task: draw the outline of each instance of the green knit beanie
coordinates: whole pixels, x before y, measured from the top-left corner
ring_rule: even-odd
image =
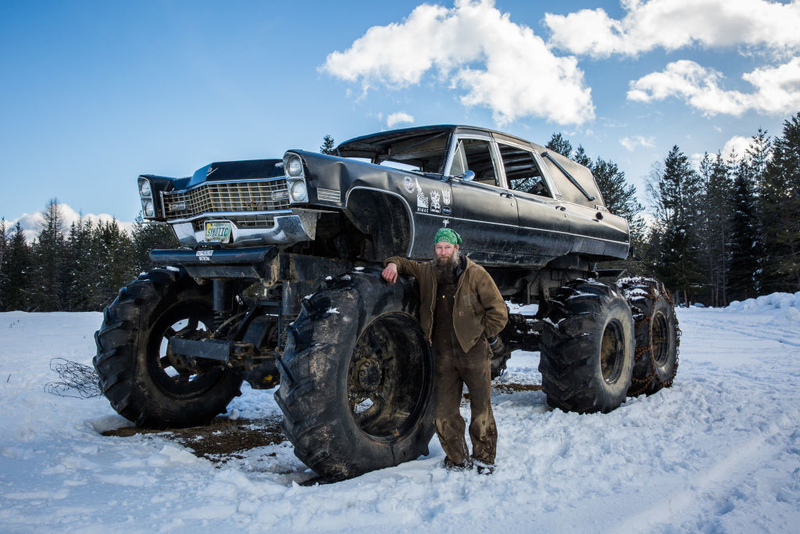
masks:
[[[453,230],[449,228],[440,228],[435,235],[434,244],[441,242],[447,242],[453,245],[460,245],[462,242],[462,240],[458,233]]]

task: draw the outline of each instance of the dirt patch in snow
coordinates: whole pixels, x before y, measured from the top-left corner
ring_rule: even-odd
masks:
[[[227,417],[217,417],[205,426],[182,429],[155,430],[133,427],[125,427],[104,432],[104,436],[128,437],[144,434],[154,434],[163,436],[179,443],[189,449],[197,456],[222,465],[233,458],[242,458],[241,452],[256,448],[280,443],[287,440],[280,427],[280,419],[238,419],[232,420]]]
[[[493,384],[493,389],[501,393],[510,393],[528,391],[542,391],[542,384],[528,384],[506,383],[501,383],[499,384]]]

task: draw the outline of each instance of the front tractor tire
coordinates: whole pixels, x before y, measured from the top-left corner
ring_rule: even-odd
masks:
[[[549,405],[563,410],[581,413],[610,412],[621,405],[630,386],[634,355],[634,324],[631,310],[622,294],[610,285],[590,280],[577,280],[560,288],[549,303],[547,316],[543,326],[539,370],[542,375],[542,385]]]
[[[380,279],[380,269],[369,268],[327,282],[309,298],[304,300],[301,312],[288,331],[288,344],[279,363],[282,378],[275,398],[284,414],[283,430],[294,446],[296,456],[321,476],[332,481],[354,477],[366,472],[396,465],[428,454],[428,445],[434,431],[432,392],[433,360],[429,343],[425,340],[417,321],[418,297],[412,284],[401,276],[395,284],[389,284]]]
[[[141,427],[164,429],[203,425],[224,411],[231,400],[240,393],[242,378],[232,370],[219,365],[188,361],[167,351],[169,337],[176,335],[187,337],[205,335],[212,327],[211,285],[199,286],[183,271],[155,269],[122,288],[113,303],[104,310],[104,320],[100,330],[95,333],[97,352],[93,362],[98,374],[101,390],[118,413]]]

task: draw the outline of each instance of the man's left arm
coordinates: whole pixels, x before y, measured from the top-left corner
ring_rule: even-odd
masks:
[[[479,278],[477,286],[477,293],[480,301],[485,311],[483,322],[484,329],[486,337],[490,338],[495,336],[501,332],[507,323],[508,319],[508,311],[504,300],[499,290],[488,272],[484,271]]]

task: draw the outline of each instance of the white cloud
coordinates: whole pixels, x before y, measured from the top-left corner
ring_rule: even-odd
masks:
[[[395,112],[397,113],[390,114],[387,118],[387,127],[392,128],[398,124],[407,123],[412,124],[415,122],[415,118],[409,114],[404,112]]]
[[[82,215],[67,204],[58,204],[62,220],[62,224],[65,235],[69,232],[71,225],[78,223],[82,217],[84,222],[90,222],[95,225],[112,221],[114,217],[108,214],[86,214]],[[32,214],[25,213],[20,217],[11,221],[7,222],[6,229],[11,231],[18,221],[19,222],[26,240],[31,243],[37,238],[45,223],[44,213],[40,210]],[[117,221],[120,227],[130,232],[134,223],[128,222]]]
[[[639,146],[646,148],[655,148],[655,138],[651,136],[652,137],[645,138],[639,135],[630,137],[626,137],[620,140],[620,142],[627,150],[632,152]]]
[[[740,136],[734,136],[726,142],[721,152],[724,162],[735,156],[737,160],[746,155],[746,151],[752,147],[752,138]]]
[[[790,113],[800,107],[800,56],[783,65],[776,67],[765,67],[743,75],[742,78],[756,87],[754,93],[743,93],[739,91],[727,91],[720,87],[720,82],[724,80],[724,76],[715,70],[703,67],[693,61],[683,60],[668,64],[664,71],[649,74],[630,83],[630,89],[627,94],[629,100],[647,102],[662,100],[673,96],[683,99],[686,103],[708,115],[724,114],[739,115],[751,110],[776,115]]]
[[[456,0],[453,9],[425,4],[418,6],[403,22],[372,27],[347,50],[330,53],[321,70],[341,79],[361,83],[364,92],[377,85],[399,88],[420,84],[427,75],[426,81],[434,81],[465,92],[460,101],[467,106],[482,106],[490,109],[497,124],[504,125],[524,116],[540,117],[561,124],[581,124],[594,118],[594,106],[591,99],[591,90],[585,86],[583,74],[574,57],[556,57],[529,27],[511,22],[510,15],[495,8],[493,0]]]
[[[759,0],[623,0],[622,5],[627,14],[620,20],[613,19],[602,9],[586,9],[566,15],[546,14],[544,21],[552,33],[549,45],[575,53],[602,57],[614,54],[635,55],[658,47],[673,50],[698,44],[707,47],[748,46],[789,53],[800,48],[800,0],[787,3]]]
[[[751,137],[733,136],[724,145],[720,152],[723,163],[734,159],[740,162],[746,155],[747,151],[753,147],[753,141]],[[700,170],[700,164],[704,157],[704,154],[696,153],[690,157],[693,166],[696,170]],[[709,153],[709,157],[715,160],[717,155]]]

